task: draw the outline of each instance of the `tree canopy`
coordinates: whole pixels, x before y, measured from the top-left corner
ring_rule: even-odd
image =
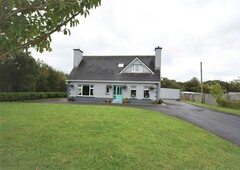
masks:
[[[0,92],[66,92],[66,87],[65,83],[67,75],[62,72],[58,71],[54,69],[50,66],[40,60],[36,61],[29,53],[24,53],[22,52],[18,54],[4,59],[0,59]]]
[[[192,78],[192,79],[185,82],[177,82],[176,80],[172,80],[165,77],[164,76],[161,80],[161,87],[164,88],[172,88],[179,89],[183,91],[198,92],[200,92],[201,91],[200,84],[199,80],[195,77]],[[206,93],[210,94],[212,92],[212,88],[217,84],[222,88],[225,93],[232,92],[240,92],[240,78],[234,80],[233,81],[227,82],[219,80],[210,80],[203,82],[203,92]]]
[[[79,15],[86,17],[89,13],[90,9],[95,8],[99,6],[102,0],[0,0],[0,58],[6,57],[23,50],[32,47],[41,52],[51,50],[50,44],[51,40],[51,35],[55,32],[62,32],[65,34],[70,34],[70,30],[67,26],[68,23],[70,27],[78,26],[79,21],[76,17]]]

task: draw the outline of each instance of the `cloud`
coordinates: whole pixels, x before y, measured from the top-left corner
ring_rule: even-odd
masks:
[[[111,1],[103,0],[101,7],[92,10],[87,18],[80,18],[80,25],[75,28],[71,28],[71,36],[65,36],[59,33],[54,34],[52,43],[53,51],[40,54],[33,51],[34,58],[39,58],[58,69],[69,73],[72,68],[73,48],[81,48],[85,55],[139,55],[146,54],[154,55],[154,48],[157,46],[163,46],[162,63],[162,76],[181,81],[185,81],[189,80],[193,77],[200,77],[200,68],[199,64],[202,60],[204,68],[204,79],[218,79],[229,82],[240,75],[238,67],[240,63],[240,21],[240,12],[239,8],[240,4],[240,0],[181,0],[183,1],[175,0],[168,1],[162,0],[133,0],[129,1],[125,0],[117,0]]]

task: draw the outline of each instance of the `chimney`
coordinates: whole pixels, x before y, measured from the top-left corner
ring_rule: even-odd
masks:
[[[155,48],[155,70],[160,70],[161,64],[161,55],[162,47],[159,47],[159,46]]]
[[[82,61],[83,57],[83,51],[82,51],[79,49],[73,49],[74,51],[73,66],[75,68],[77,68],[81,61]]]

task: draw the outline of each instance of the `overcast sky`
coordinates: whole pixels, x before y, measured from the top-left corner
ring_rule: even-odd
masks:
[[[80,26],[71,29],[71,36],[67,36],[62,33],[57,33],[53,34],[51,45],[54,51],[50,52],[38,53],[31,49],[34,58],[42,60],[51,66],[66,73],[70,73],[73,63],[73,49],[79,48],[87,55],[154,55],[154,48],[160,45],[163,49],[162,54],[162,76],[179,81],[187,81],[194,77],[200,78],[200,62],[203,61],[203,81],[216,80],[231,81],[240,77],[240,0],[140,0],[102,0],[101,6],[91,11],[87,18],[80,18]]]

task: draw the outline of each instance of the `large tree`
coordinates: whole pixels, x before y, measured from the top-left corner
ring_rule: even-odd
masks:
[[[36,62],[34,58],[28,53],[21,53],[16,56],[9,57],[3,60],[0,60],[0,92],[18,92],[35,91],[36,77],[38,73],[37,63]]]
[[[51,50],[50,44],[51,40],[51,35],[55,32],[62,32],[65,34],[70,34],[70,30],[68,29],[67,24],[71,27],[77,26],[79,24],[79,20],[76,18],[78,15],[85,16],[89,15],[89,9],[95,8],[99,6],[102,0],[0,0],[0,58],[6,57],[23,50],[28,48],[33,47],[38,51],[42,52]]]
[[[55,69],[43,62],[39,60],[36,62],[34,58],[32,57],[30,53],[24,53],[22,52],[9,58],[0,59],[0,92],[35,92],[33,91],[42,92],[50,92],[57,91],[66,92],[66,85],[65,83],[67,75],[60,71],[55,70]]]

